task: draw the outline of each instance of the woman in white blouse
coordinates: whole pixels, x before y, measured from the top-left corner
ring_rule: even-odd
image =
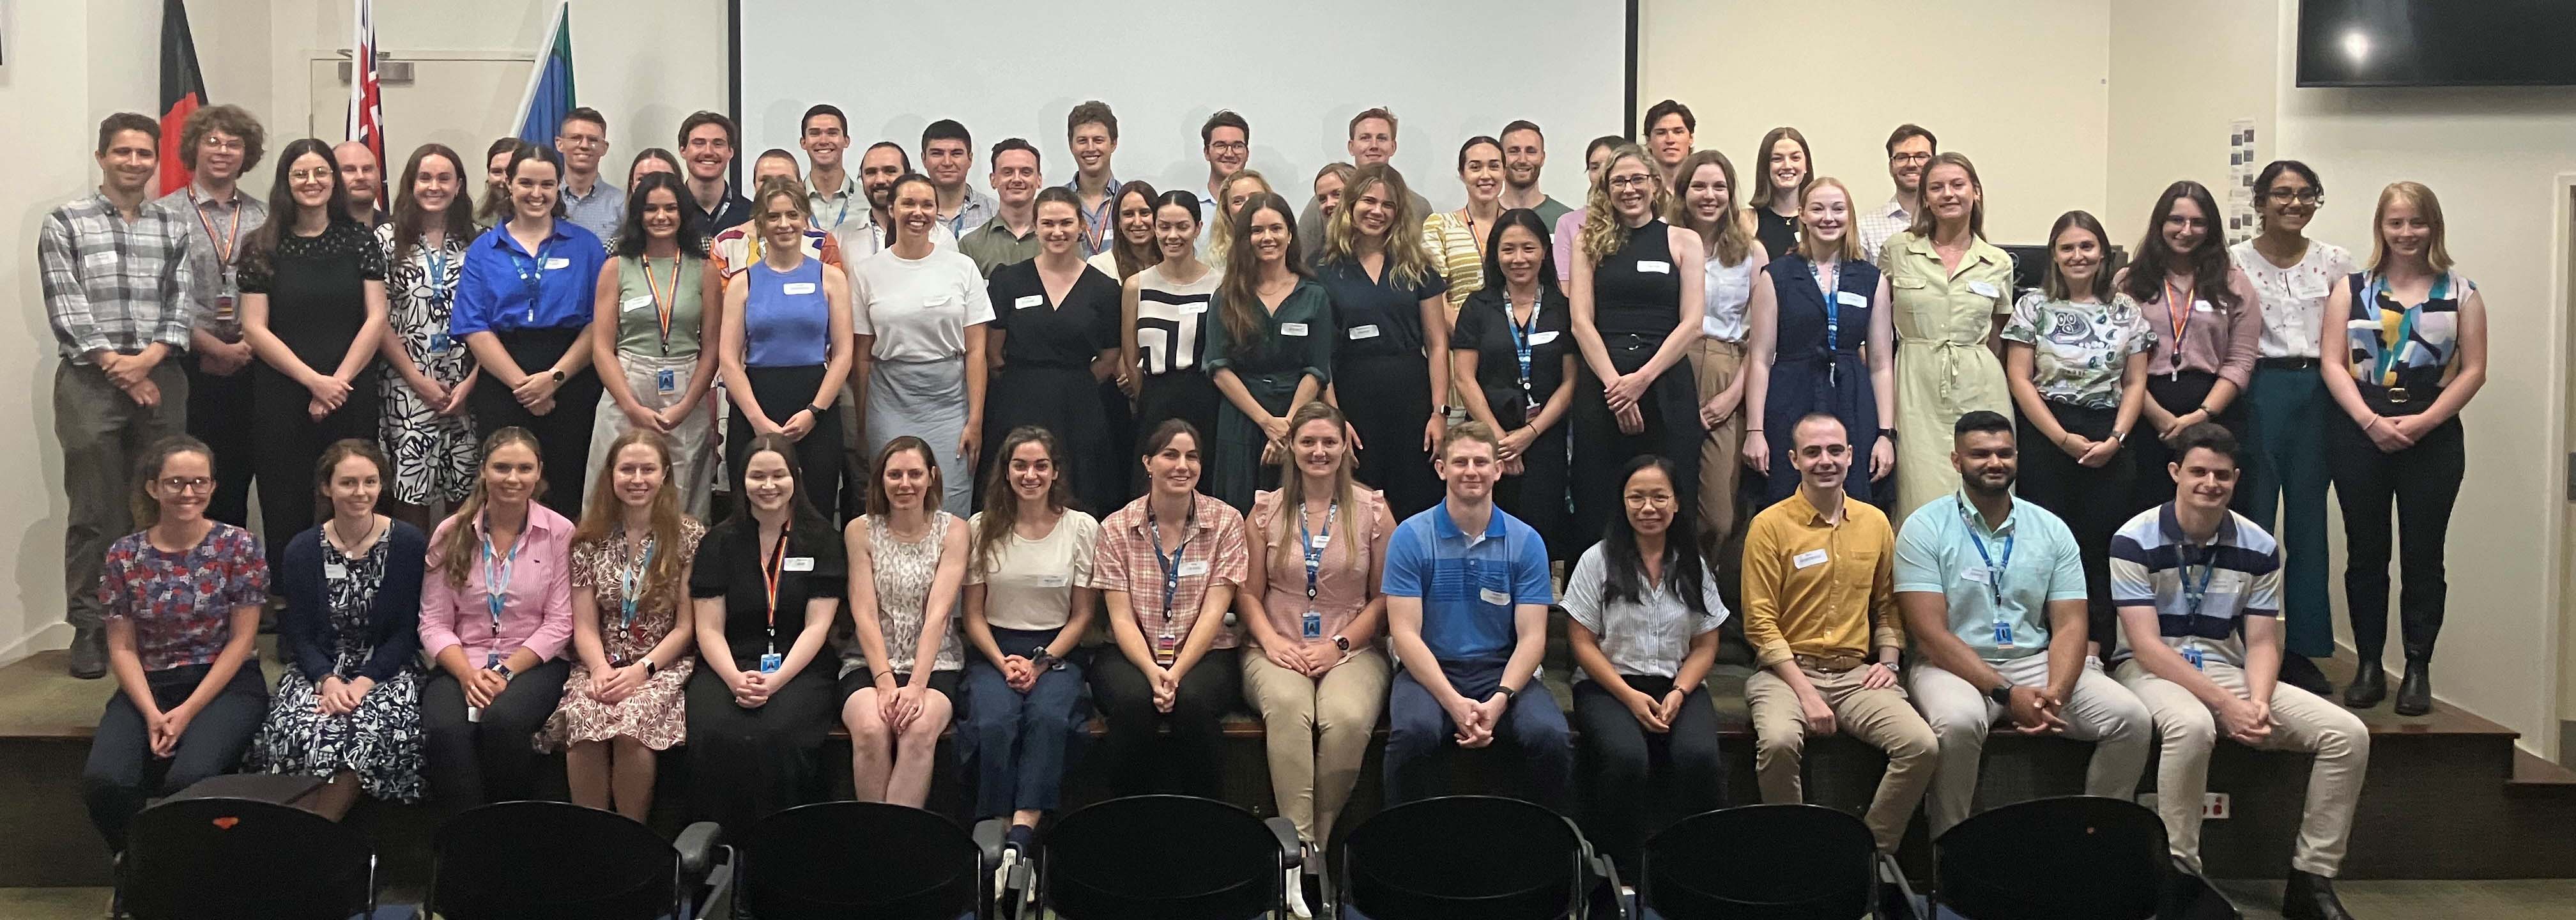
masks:
[[[961,739],[976,748],[976,818],[1011,818],[1008,844],[1031,854],[1036,824],[1059,804],[1070,732],[1088,729],[1084,658],[1078,648],[1099,601],[1088,577],[1100,525],[1095,517],[1070,507],[1073,499],[1061,472],[1057,438],[1042,427],[1022,426],[1008,432],[996,449],[999,460],[986,490],[986,508],[972,518],[964,591],[964,634],[972,648],[966,664],[967,719]]]
[[[941,509],[961,517],[971,513],[972,476],[979,450],[987,379],[985,332],[994,315],[986,285],[974,262],[951,247],[934,247],[933,232],[940,225],[936,189],[925,175],[908,174],[896,180],[891,192],[896,233],[894,245],[861,261],[856,269],[859,291],[853,325],[857,347],[851,380],[863,408],[864,449],[873,456],[899,435],[917,435],[934,447],[942,482]]]
[[[1666,221],[1697,232],[1704,245],[1704,304],[1701,340],[1687,353],[1702,398],[1699,418],[1710,434],[1702,443],[1698,508],[1701,525],[1720,544],[1729,536],[1734,522],[1735,494],[1743,461],[1738,456],[1744,434],[1742,409],[1747,363],[1743,360],[1747,310],[1755,272],[1769,262],[1769,254],[1755,237],[1752,215],[1736,202],[1737,174],[1730,160],[1714,148],[1690,153],[1677,170],[1679,190]]]

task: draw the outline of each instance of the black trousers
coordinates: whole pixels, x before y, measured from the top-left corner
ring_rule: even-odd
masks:
[[[1645,429],[1635,436],[1622,433],[1606,402],[1604,383],[1579,362],[1572,408],[1573,544],[1583,547],[1602,538],[1609,521],[1622,513],[1620,470],[1635,457],[1646,454],[1660,454],[1674,469],[1676,499],[1681,506],[1696,507],[1701,448],[1708,431],[1699,421],[1696,382],[1688,361],[1678,360],[1650,385],[1638,403]],[[1614,367],[1624,375],[1647,365],[1662,340],[1632,335],[1604,336]]]
[[[307,413],[311,392],[262,363],[249,369],[253,398],[261,408],[248,422],[253,467],[261,484],[259,504],[265,532],[263,540],[272,572],[283,571],[285,549],[291,537],[317,523],[316,463],[331,443],[348,438],[379,443],[380,397],[378,370],[372,366],[356,378],[343,406],[317,422]]]
[[[1550,560],[1574,560],[1589,543],[1575,538],[1570,529],[1567,501],[1569,481],[1567,425],[1563,419],[1533,440],[1522,457],[1523,473],[1504,477],[1495,484],[1495,503],[1508,513],[1534,528],[1546,542]],[[1498,420],[1513,418],[1505,407],[1496,407]]]
[[[483,380],[468,396],[478,432],[486,436],[502,427],[525,427],[538,440],[546,485],[540,500],[549,507],[577,521],[582,512],[591,435],[602,386],[593,370],[587,368],[567,379],[554,393],[554,408],[545,415],[535,415],[516,401],[510,388],[494,378]],[[494,333],[504,348],[525,373],[544,373],[581,339],[582,327],[554,329],[514,330]]]
[[[1105,751],[1113,790],[1118,795],[1172,793],[1213,798],[1221,797],[1221,719],[1243,699],[1236,649],[1212,649],[1182,677],[1172,712],[1163,714],[1154,708],[1151,685],[1144,673],[1113,646],[1097,656],[1089,674],[1094,698],[1107,723]],[[1158,729],[1168,726],[1169,736],[1159,757],[1154,750]]]
[[[175,794],[202,780],[234,771],[266,716],[269,698],[257,660],[246,660],[229,683],[189,722],[171,759],[160,759],[151,752],[148,722],[123,692],[113,693],[106,706],[81,776],[84,799],[93,823],[114,853],[126,850],[129,822],[150,800]],[[190,665],[145,674],[156,705],[165,712],[185,702],[197,689],[211,665]]]
[[[2411,448],[2383,453],[2356,424],[2339,415],[2329,421],[2327,460],[2345,527],[2348,556],[2344,580],[2356,651],[2360,661],[2376,663],[2384,650],[2388,630],[2389,560],[2392,549],[2391,504],[2394,500],[2396,531],[2403,544],[2398,564],[2404,580],[2399,600],[2403,647],[2409,663],[2430,662],[2446,608],[2445,546],[2450,518],[2465,472],[2464,426],[2456,416],[2430,430]],[[2384,400],[2365,397],[2382,416],[2398,416]],[[2417,407],[2432,401],[2418,394]]]
[[[2129,518],[2128,503],[2103,497],[2133,495],[2138,491],[2135,480],[2144,473],[2136,465],[2135,447],[2125,447],[2099,468],[2083,466],[2059,446],[2050,442],[2026,416],[2018,421],[2019,469],[2018,496],[2055,514],[2068,525],[2079,550],[2087,584],[2089,639],[2102,644],[2106,656],[2117,641],[2117,620],[2110,594],[2107,550],[2110,539]],[[2107,437],[2117,420],[2117,408],[2088,408],[2049,400],[2046,405],[2064,431],[2098,441]],[[2154,440],[2152,432],[2132,434],[2128,445]],[[2171,492],[2170,480],[2160,466],[2155,472]]]
[[[1355,476],[1366,486],[1383,490],[1394,518],[1400,521],[1441,502],[1445,489],[1431,465],[1431,454],[1422,447],[1423,432],[1432,414],[1427,364],[1421,355],[1378,355],[1338,359],[1332,373],[1341,408],[1360,440]]]
[[[256,473],[253,457],[254,438],[250,427],[254,409],[250,367],[245,367],[229,375],[214,375],[199,369],[199,359],[193,355],[180,359],[190,381],[187,421],[187,433],[205,443],[213,453],[215,488],[205,513],[209,518],[237,526],[248,527],[248,492]],[[291,536],[291,532],[271,535],[272,541]]]
[[[811,429],[795,443],[800,476],[796,488],[816,510],[828,514],[841,507],[841,483],[847,440],[837,406],[823,406]],[[781,423],[809,404],[822,383],[826,365],[745,368],[754,401],[772,421]],[[722,444],[728,479],[739,481],[755,434],[746,415],[737,408],[729,413]]]
[[[1573,684],[1572,712],[1587,768],[1586,826],[1596,843],[1620,865],[1623,875],[1634,870],[1644,841],[1643,813],[1647,804],[1646,783],[1651,772],[1663,773],[1667,795],[1658,802],[1673,817],[1683,817],[1718,808],[1724,801],[1725,766],[1721,755],[1717,717],[1705,686],[1690,691],[1667,733],[1649,733],[1610,689],[1587,679]],[[1671,677],[1623,675],[1627,685],[1659,701],[1673,689]]]
[[[2166,466],[2179,458],[2158,436],[2142,413],[2139,427],[2125,443],[2133,455],[2134,479],[2128,511],[2130,516],[2174,499],[2175,485]],[[2199,408],[2218,379],[2215,374],[2185,370],[2179,374],[2149,375],[2146,386],[2146,397],[2172,414],[2181,415]],[[2235,435],[2241,446],[2247,444],[2250,428],[2247,394],[2241,391],[2225,410],[2210,419]],[[2239,482],[2246,482],[2258,459],[2250,449],[2239,452]],[[2238,489],[2230,507],[2239,513],[2251,513],[2251,490]]]
[[[748,710],[736,703],[724,681],[702,659],[684,688],[689,736],[687,747],[693,812],[697,818],[716,821],[731,829],[742,829],[774,811],[823,800],[826,786],[821,750],[839,703],[832,672],[838,663],[826,650],[771,695],[766,705]]]
[[[420,699],[426,786],[441,808],[451,814],[492,802],[532,797],[538,757],[532,745],[533,735],[557,709],[571,665],[560,657],[518,674],[481,714],[479,723],[468,719],[466,698],[460,682],[443,670],[437,670],[423,686]]]

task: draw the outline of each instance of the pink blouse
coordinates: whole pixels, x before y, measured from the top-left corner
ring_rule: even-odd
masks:
[[[424,653],[433,659],[448,647],[461,646],[478,668],[524,647],[544,661],[557,657],[572,636],[570,544],[574,525],[557,511],[531,502],[526,529],[506,570],[501,614],[496,622],[487,603],[487,568],[498,574],[504,567],[499,557],[487,560],[479,553],[469,566],[461,589],[451,584],[442,557],[448,534],[458,523],[453,515],[442,521],[430,540],[418,630]],[[481,532],[482,520],[470,524]]]
[[[1343,632],[1365,607],[1371,593],[1370,565],[1375,555],[1384,551],[1395,524],[1380,492],[1363,491],[1363,506],[1351,510],[1362,533],[1349,534],[1335,511],[1318,568],[1315,604],[1326,639]],[[1258,491],[1247,524],[1251,533],[1263,536],[1250,540],[1252,551],[1264,553],[1267,585],[1262,597],[1263,611],[1277,634],[1295,640],[1302,635],[1302,620],[1307,607],[1303,556],[1294,544],[1301,539],[1294,509],[1286,509],[1287,564],[1281,564],[1277,545],[1267,538],[1282,512],[1279,491]],[[1322,534],[1329,528],[1321,518],[1307,521],[1311,534]]]

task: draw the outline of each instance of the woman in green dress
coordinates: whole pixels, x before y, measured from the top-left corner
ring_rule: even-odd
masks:
[[[1311,277],[1299,250],[1294,209],[1279,195],[1265,191],[1252,196],[1235,214],[1230,244],[1224,255],[1225,276],[1212,301],[1218,319],[1204,343],[1201,363],[1224,400],[1217,414],[1210,468],[1211,494],[1242,512],[1250,508],[1257,487],[1276,481],[1292,408],[1317,398],[1330,379],[1332,333],[1336,328],[1327,291]]]

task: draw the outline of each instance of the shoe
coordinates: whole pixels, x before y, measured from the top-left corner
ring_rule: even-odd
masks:
[[[103,678],[107,672],[106,664],[103,627],[84,627],[77,629],[69,648],[67,671],[71,677],[86,680]]]
[[[2379,705],[2387,693],[2384,671],[2375,658],[2365,657],[2344,695],[2344,705],[2351,709],[2368,709]]]
[[[2313,661],[2305,656],[2292,653],[2284,653],[2278,675],[2279,681],[2299,688],[2322,697],[2331,697],[2334,691],[2332,683]]]
[[[2287,880],[2281,911],[2284,920],[2352,920],[2352,915],[2341,905],[2332,888],[2330,878],[2292,869]]]
[[[2429,713],[2432,709],[2428,662],[2410,661],[2397,692],[2393,711],[2400,716],[2420,716]]]

